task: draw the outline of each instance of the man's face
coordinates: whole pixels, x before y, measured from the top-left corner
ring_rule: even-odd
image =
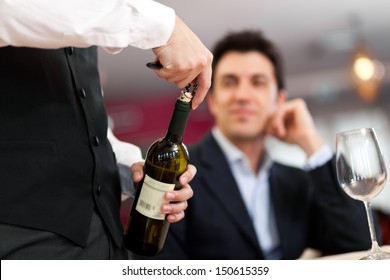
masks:
[[[215,69],[214,77],[213,92],[208,95],[209,105],[210,110],[215,119],[216,124],[220,129],[224,135],[233,141],[244,141],[257,139],[262,136],[265,132],[267,121],[276,108],[278,104],[284,101],[284,94],[278,94],[277,84],[272,63],[267,57],[256,51],[244,52],[240,52],[232,51],[225,54],[221,59]]]

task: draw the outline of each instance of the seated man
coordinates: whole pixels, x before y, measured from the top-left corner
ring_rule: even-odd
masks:
[[[276,47],[259,32],[245,31],[230,34],[219,42],[214,49],[213,72],[213,84],[208,97],[208,104],[216,126],[196,145],[189,149],[191,163],[196,166],[198,171],[192,184],[195,195],[189,202],[185,220],[171,225],[169,236],[165,248],[158,258],[163,259],[297,259],[307,247],[331,254],[370,249],[370,238],[365,211],[362,203],[347,196],[337,183],[332,151],[324,143],[317,130],[305,102],[300,99],[286,101],[286,92],[280,55]],[[273,136],[285,142],[298,145],[307,154],[307,162],[304,170],[274,162],[270,157],[266,142],[267,136]]]

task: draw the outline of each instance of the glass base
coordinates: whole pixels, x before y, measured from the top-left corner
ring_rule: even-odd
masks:
[[[371,252],[366,256],[360,259],[361,260],[390,260],[390,253],[388,253],[378,250],[380,251],[375,252]]]

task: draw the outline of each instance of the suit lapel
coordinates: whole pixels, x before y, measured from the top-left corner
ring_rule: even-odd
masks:
[[[217,143],[210,134],[204,139],[200,153],[200,159],[203,165],[209,167],[204,170],[205,174],[203,178],[207,178],[207,184],[203,187],[208,189],[222,209],[224,209],[233,222],[241,232],[243,236],[253,244],[257,251],[261,251],[255,232],[253,225],[241,196],[237,185],[226,159]]]
[[[278,178],[282,178],[282,176],[286,176],[286,174],[281,174],[280,170],[277,164],[273,164],[271,168],[269,177],[271,196],[272,203],[274,210],[280,242],[284,255],[289,251],[288,244],[290,244],[290,231],[289,229],[292,221],[287,217],[290,217],[289,210],[285,206],[289,203],[285,203],[285,199],[282,194],[286,192],[286,186],[283,185]]]

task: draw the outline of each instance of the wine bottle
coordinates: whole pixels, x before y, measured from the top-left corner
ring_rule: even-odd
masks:
[[[193,94],[186,86],[186,90],[181,92],[180,96],[176,101],[174,111],[165,137],[154,142],[148,150],[145,161],[144,170],[144,176],[139,185],[137,191],[129,217],[125,239],[125,246],[131,251],[136,254],[146,256],[153,256],[158,254],[164,246],[170,223],[166,219],[166,214],[162,213],[161,208],[163,204],[168,202],[164,199],[165,192],[181,188],[178,180],[181,174],[186,170],[189,160],[189,155],[186,147],[182,141],[183,136],[191,108],[191,102]]]

